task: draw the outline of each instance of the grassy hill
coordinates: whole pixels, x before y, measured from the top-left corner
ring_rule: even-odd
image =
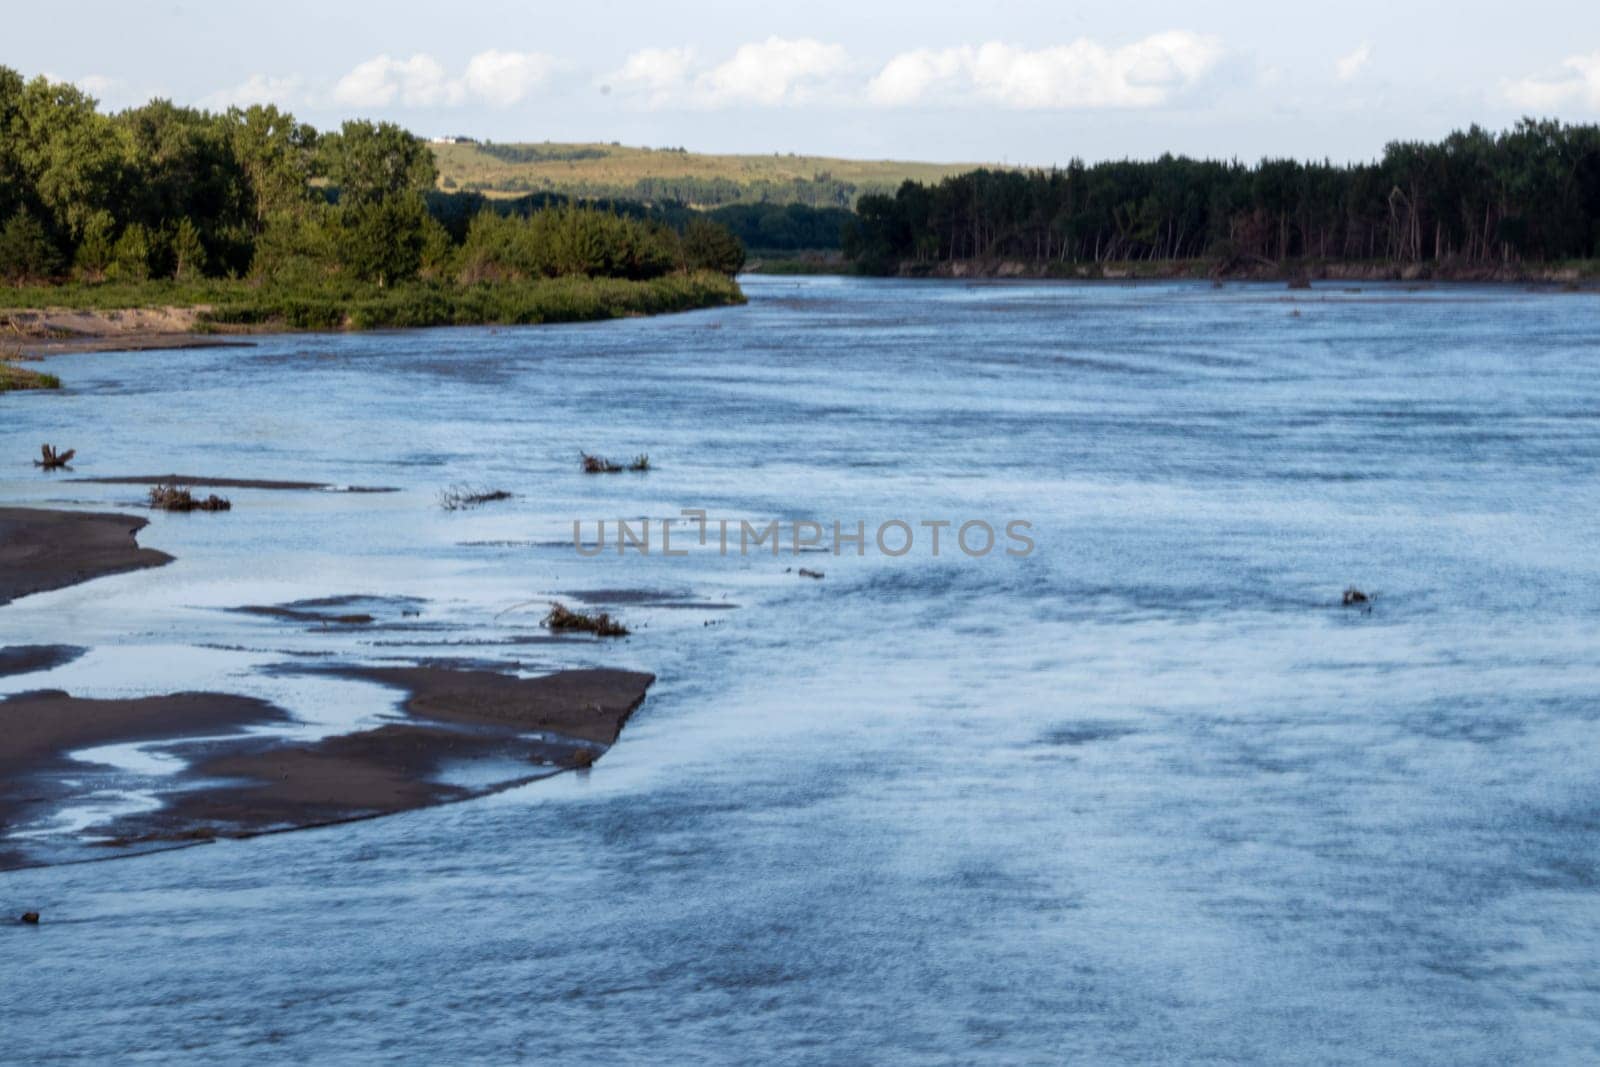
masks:
[[[479,191],[492,196],[513,196],[545,191],[583,197],[604,197],[653,201],[675,200],[706,208],[733,203],[800,203],[815,207],[849,207],[864,193],[894,190],[905,179],[928,182],[973,169],[980,164],[850,160],[789,154],[757,155],[722,155],[691,153],[681,149],[631,148],[613,144],[545,144],[434,144],[442,189]]]

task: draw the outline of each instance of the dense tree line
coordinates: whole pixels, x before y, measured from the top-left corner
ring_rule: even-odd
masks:
[[[767,251],[789,251],[836,250],[840,248],[844,229],[856,216],[844,208],[814,208],[799,204],[760,203],[727,205],[709,212],[709,217],[727,228],[749,248]]]
[[[1366,260],[1479,264],[1600,257],[1600,127],[1528,119],[1500,134],[1474,127],[1437,143],[1393,142],[1377,162],[1349,165],[1267,159],[1254,166],[1165,155],[1154,162],[1110,162],[1042,171],[973,171],[930,186],[906,181],[894,195],[863,196],[846,234],[846,252],[867,270],[885,271],[909,263],[998,258],[1067,263],[1208,258],[1219,261]]]
[[[759,203],[733,204],[703,212],[676,201],[653,203],[627,199],[579,199],[556,192],[540,192],[513,198],[490,198],[477,191],[438,191],[428,194],[429,212],[440,221],[458,244],[463,241],[474,218],[485,212],[524,217],[540,211],[575,205],[629,218],[661,223],[682,234],[696,220],[707,219],[720,225],[748,248],[766,252],[783,251],[839,250],[845,226],[856,216],[844,208],[813,208],[798,204]]]
[[[436,166],[428,145],[396,125],[356,121],[324,134],[269,105],[211,113],[159,100],[109,116],[77,87],[22,76],[0,66],[0,279],[82,281],[251,277],[309,286],[335,277],[383,286],[420,277],[451,280],[507,274],[534,278],[563,273],[629,278],[653,277],[670,270],[711,268],[731,273],[743,262],[743,250],[731,236],[703,219],[683,217],[674,225],[595,207],[533,209],[512,241],[494,247],[520,256],[488,270],[489,245],[471,243],[473,223],[459,216],[460,203],[434,193]],[[488,221],[482,233],[507,234]],[[552,247],[528,251],[543,240]]]

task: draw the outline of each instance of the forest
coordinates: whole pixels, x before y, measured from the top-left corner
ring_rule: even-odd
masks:
[[[480,199],[435,193],[435,160],[427,144],[394,124],[356,121],[324,134],[270,105],[212,113],[157,100],[110,116],[99,111],[94,99],[77,88],[0,67],[0,278],[15,283],[140,283],[152,280],[242,279],[307,290],[358,283],[381,289],[418,281],[450,286],[579,276],[643,281],[702,270],[731,277],[744,262],[739,240],[712,220],[687,213],[672,216],[555,201],[516,214],[487,208]],[[471,206],[484,218],[464,217]]]
[[[1499,134],[1474,127],[1436,142],[1392,142],[1376,162],[1347,165],[1269,159],[1253,165],[1170,156],[1143,162],[1074,163],[1053,171],[977,170],[928,185],[906,181],[895,194],[863,196],[845,234],[845,252],[865,272],[917,271],[955,260],[1019,260],[1037,264],[1101,264],[1110,262],[1208,260],[1218,271],[1249,264],[1280,265],[1297,261],[1379,261],[1392,264],[1472,265],[1544,263],[1600,257],[1600,127],[1527,119]]]

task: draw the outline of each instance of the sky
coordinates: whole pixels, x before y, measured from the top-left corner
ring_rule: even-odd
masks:
[[[394,120],[425,136],[462,135],[501,141],[599,141],[716,152],[790,152],[861,158],[1044,165],[1174,153],[1253,160],[1269,155],[1363,161],[1395,139],[1435,139],[1472,123],[1499,129],[1528,114],[1600,122],[1600,1],[1522,0],[1515,4],[1348,0],[1338,4],[1146,2],[1001,1],[961,4],[816,0],[785,4],[707,0],[533,3],[502,0],[207,1],[71,0],[8,4],[0,34],[0,65],[78,84],[113,111],[157,96],[212,109],[270,101],[325,129],[356,117]]]

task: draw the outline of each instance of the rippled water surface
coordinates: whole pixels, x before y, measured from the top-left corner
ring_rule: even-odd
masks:
[[[72,483],[25,467],[40,440],[78,448],[78,476],[183,472],[398,487],[398,494],[234,492],[229,515],[155,516],[140,541],[178,557],[170,567],[102,580],[0,607],[0,644],[63,642],[92,650],[54,671],[0,679],[0,693],[50,686],[89,696],[210,688],[269,697],[321,734],[385,715],[397,693],[287,669],[310,661],[468,660],[528,671],[595,663],[656,671],[661,681],[599,766],[484,800],[347,826],[117,861],[0,873],[0,911],[41,910],[42,926],[0,928],[1,1057],[16,1062],[433,1061],[921,1063],[1106,1061],[1593,1061],[1600,1052],[1600,299],[1499,289],[1093,286],[749,279],[749,307],[574,327],[266,338],[255,348],[59,357],[65,394],[0,399],[0,497],[11,503],[133,509],[138,488]],[[687,507],[737,519],[1031,521],[1038,548],[1027,558],[867,554],[579,558],[571,520],[672,515]],[[546,598],[599,589],[671,594],[618,606],[637,634],[617,644],[529,644]],[[378,626],[352,632],[225,610],[347,594],[376,598]],[[515,491],[514,500],[459,514],[439,509],[437,492],[460,481]],[[578,450],[651,455],[650,474],[578,475]],[[132,775],[160,773],[160,757],[137,749],[97,753]],[[1376,595],[1370,614],[1337,606],[1350,582]]]

